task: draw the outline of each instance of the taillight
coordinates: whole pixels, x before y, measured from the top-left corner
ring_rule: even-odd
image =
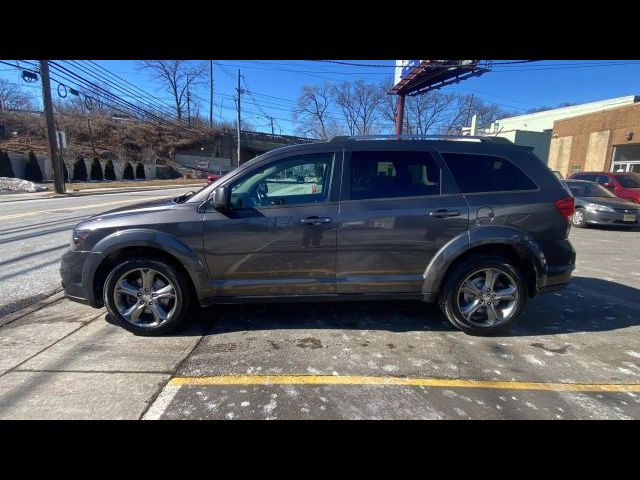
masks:
[[[555,206],[560,213],[562,215],[568,219],[572,217],[574,213],[575,209],[575,201],[573,197],[566,197],[556,200],[554,203]]]

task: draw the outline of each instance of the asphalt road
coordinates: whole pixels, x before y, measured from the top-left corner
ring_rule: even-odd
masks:
[[[61,255],[69,245],[73,226],[82,220],[100,212],[155,198],[174,197],[193,189],[193,188],[164,189],[112,194],[90,195],[14,201],[18,196],[0,196],[0,318],[6,315],[49,295],[60,287],[59,265]]]

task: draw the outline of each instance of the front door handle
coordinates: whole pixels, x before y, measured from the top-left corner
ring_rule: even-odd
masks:
[[[458,216],[460,215],[460,211],[455,210],[451,210],[441,209],[429,213],[429,216],[439,218],[445,218]]]
[[[327,217],[310,216],[301,220],[302,225],[303,224],[314,225],[327,224],[331,222],[331,218]]]

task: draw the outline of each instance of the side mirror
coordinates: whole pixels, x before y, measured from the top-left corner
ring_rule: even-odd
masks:
[[[615,189],[615,185],[614,184],[610,182],[606,182],[605,184],[604,182],[604,187],[611,190]]]
[[[223,187],[219,187],[214,190],[213,195],[212,203],[213,207],[217,210],[224,210],[228,208],[227,188]]]

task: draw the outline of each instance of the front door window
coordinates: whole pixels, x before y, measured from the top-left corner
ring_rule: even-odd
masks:
[[[319,154],[317,155],[306,155],[292,158],[271,164],[255,171],[231,187],[231,207],[236,210],[262,208],[267,207],[325,203],[328,198],[333,154]]]

